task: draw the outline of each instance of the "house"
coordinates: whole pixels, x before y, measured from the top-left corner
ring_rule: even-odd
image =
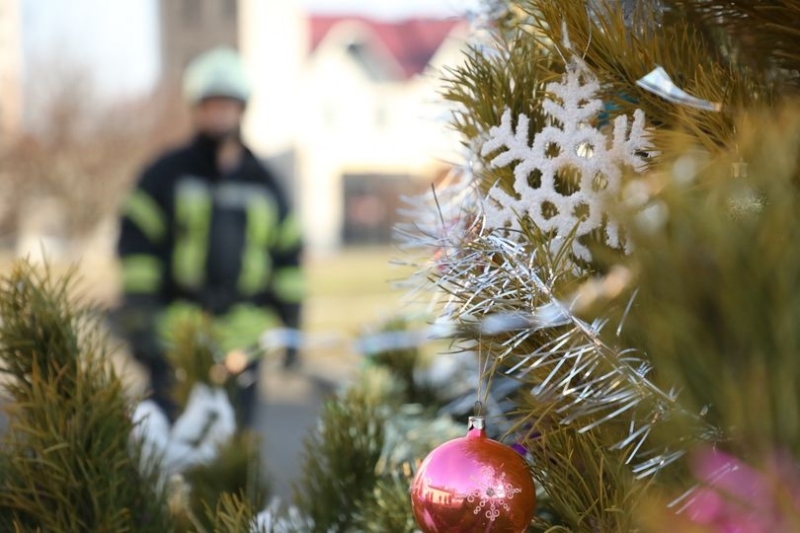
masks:
[[[466,37],[467,26],[462,20],[414,18],[400,21],[380,21],[358,16],[323,16],[304,13],[290,2],[243,1],[240,5],[240,47],[254,76],[254,98],[249,109],[245,133],[257,152],[273,155],[273,164],[287,175],[311,250],[332,250],[344,244],[388,243],[402,195],[426,190],[457,156],[458,140],[446,123],[446,113],[439,96],[441,67],[459,62]]]

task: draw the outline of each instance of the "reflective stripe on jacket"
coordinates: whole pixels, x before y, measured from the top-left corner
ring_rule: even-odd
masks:
[[[207,139],[198,136],[190,145],[166,154],[144,172],[123,208],[118,248],[122,271],[123,292],[126,302],[140,301],[145,297],[162,309],[173,305],[201,310],[217,317],[214,322],[227,325],[225,336],[240,348],[256,341],[259,327],[263,330],[281,324],[287,327],[298,327],[300,304],[304,295],[304,282],[300,266],[301,236],[299,225],[275,179],[261,163],[246,149],[241,167],[228,175],[220,176],[214,163],[215,146]]]

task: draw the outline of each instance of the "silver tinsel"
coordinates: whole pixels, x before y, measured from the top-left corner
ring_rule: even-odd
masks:
[[[622,426],[625,434],[612,448],[628,450],[626,459],[636,477],[651,476],[680,457],[698,441],[715,439],[720,434],[706,423],[700,414],[686,411],[678,401],[675,390],[662,390],[650,378],[652,368],[647,355],[606,340],[618,340],[625,321],[615,324],[616,338],[610,330],[610,319],[602,316],[586,319],[587,312],[597,302],[619,301],[623,294],[631,292],[632,275],[623,268],[612,269],[605,277],[593,278],[585,276],[576,292],[563,297],[564,278],[578,282],[573,264],[556,265],[550,242],[528,242],[502,228],[486,228],[483,219],[483,202],[476,176],[481,173],[479,152],[482,135],[478,134],[464,157],[466,163],[455,168],[447,181],[421,197],[409,199],[405,214],[409,222],[397,228],[398,241],[406,251],[415,251],[417,272],[409,283],[409,299],[425,302],[436,323],[448,325],[458,346],[471,351],[481,341],[492,341],[492,354],[482,354],[501,364],[509,377],[527,385],[532,399],[550,406],[549,413],[559,423],[586,432],[606,423]],[[676,417],[694,422],[695,433],[677,437],[668,445],[656,444],[648,437],[659,424]],[[656,0],[621,0],[627,22],[634,25],[637,13],[662,9]]]
[[[509,376],[530,384],[532,375],[543,376],[528,392],[534,398],[553,406],[551,412],[560,424],[575,426],[583,433],[608,422],[623,423],[628,434],[612,447],[630,450],[626,459],[637,477],[650,476],[679,458],[697,441],[717,438],[718,433],[704,422],[700,414],[689,413],[678,403],[676,391],[661,389],[650,380],[651,366],[646,355],[635,350],[608,344],[602,334],[610,322],[601,316],[588,321],[578,316],[597,301],[610,301],[629,288],[633,278],[625,268],[614,268],[603,278],[588,278],[576,292],[565,298],[558,298],[556,288],[564,276],[575,273],[561,271],[549,261],[537,261],[537,254],[549,253],[549,243],[521,243],[519,238],[511,238],[502,230],[483,228],[481,221],[481,199],[468,165],[455,172],[449,184],[424,197],[415,199],[411,211],[415,222],[398,229],[405,248],[428,251],[428,261],[418,263],[417,288],[412,294],[425,297],[431,309],[438,310],[438,322],[454,325],[453,334],[466,347],[472,347],[478,339],[498,338],[492,358],[503,362]],[[674,417],[693,420],[698,431],[692,435],[680,436],[668,447],[648,444],[651,432],[662,421]],[[531,346],[533,335],[549,339],[532,351],[524,351],[523,346]],[[624,323],[616,324],[618,335]]]

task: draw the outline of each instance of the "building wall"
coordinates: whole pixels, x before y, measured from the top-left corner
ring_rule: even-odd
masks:
[[[374,79],[347,51],[349,41],[358,29],[351,27],[333,28],[323,42],[309,56],[309,13],[303,11],[300,0],[239,0],[240,47],[253,82],[253,99],[248,106],[244,132],[245,138],[258,154],[282,161],[281,167],[302,220],[309,249],[315,252],[337,249],[342,243],[345,214],[345,182],[375,176],[376,188],[385,188],[388,181],[415,180],[425,188],[442,172],[447,160],[456,160],[459,140],[446,124],[445,111],[438,93],[440,88],[439,71],[407,79],[401,76],[392,81]],[[435,58],[437,64],[451,64],[460,57],[461,45],[442,48]]]
[[[405,80],[375,82],[348,53],[344,42],[336,44],[335,40],[318,49],[305,68],[301,93],[303,134],[297,138],[299,174],[302,180],[301,189],[314,193],[302,195],[301,207],[311,249],[330,250],[341,245],[345,216],[344,193],[346,176],[375,176],[376,183],[403,177],[409,182],[404,190],[412,192],[428,187],[447,165],[458,158],[459,139],[446,123],[446,107],[438,93],[441,87],[437,70]],[[454,47],[450,52],[437,58],[440,64],[452,64],[460,58],[460,47]]]
[[[227,45],[235,47],[238,45],[238,24],[239,4],[238,0],[160,0],[160,6],[162,61],[162,72],[166,83],[174,85],[179,83],[185,67],[192,58],[210,48],[220,45]]]
[[[253,89],[244,126],[244,134],[255,151],[264,154],[285,153],[294,149],[294,140],[302,128],[298,118],[298,107],[302,105],[298,100],[302,70],[308,54],[307,15],[302,9],[298,0],[240,0],[240,30],[239,39],[240,47]]]

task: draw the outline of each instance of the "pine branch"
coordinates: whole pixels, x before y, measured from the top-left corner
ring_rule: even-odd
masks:
[[[773,80],[795,93],[800,87],[800,16],[800,2],[793,0],[667,0],[666,4],[674,9],[682,10],[691,16],[694,20],[713,28],[724,30],[725,34],[734,38],[736,47],[735,52],[737,59],[748,66],[762,71],[765,78]]]
[[[73,303],[69,296],[71,273],[59,279],[54,279],[49,271],[37,272],[29,264],[17,264],[10,275],[0,280],[0,316],[4,317],[0,325],[0,358],[3,372],[10,378],[9,391],[14,398],[24,400],[33,385],[30,380],[33,368],[46,372],[55,369],[65,369],[69,375],[75,376],[80,355],[79,332],[85,329],[90,316],[87,309],[79,307],[79,302]]]
[[[362,500],[359,504],[352,530],[367,533],[382,533],[386,532],[407,533],[414,533],[417,529],[409,503],[410,480],[400,472],[378,478],[371,494]]]
[[[191,489],[189,497],[189,509],[195,518],[211,531],[217,531],[213,516],[206,511],[209,509],[215,509],[220,505],[230,505],[232,495],[237,495],[235,500],[250,509],[261,509],[266,503],[269,490],[268,483],[261,468],[260,439],[253,433],[237,433],[230,441],[219,447],[217,455],[213,462],[196,466],[184,473],[184,477]]]
[[[377,480],[376,468],[383,448],[385,415],[382,408],[382,391],[390,380],[388,375],[374,369],[366,374],[365,382],[349,389],[339,398],[330,401],[324,406],[317,430],[307,438],[304,444],[304,458],[302,483],[295,487],[294,500],[301,513],[309,517],[313,523],[315,533],[344,533],[350,531],[354,520],[354,514],[360,502],[371,494]]]
[[[758,103],[767,104],[775,98],[769,81],[751,70],[743,68],[719,53],[719,44],[704,33],[688,15],[675,20],[677,13],[671,13],[669,23],[658,18],[664,15],[657,11],[642,14],[636,24],[628,24],[621,9],[615,9],[616,3],[606,2],[596,3],[597,8],[589,10],[584,0],[567,0],[557,3],[541,0],[525,0],[522,4],[535,21],[538,31],[546,35],[554,57],[569,57],[573,52],[583,59],[604,86],[603,98],[613,110],[613,114],[632,114],[635,109],[642,109],[650,124],[658,127],[652,139],[655,150],[665,155],[677,145],[684,147],[688,141],[711,153],[722,154],[732,143],[737,112],[744,107]],[[663,67],[682,89],[697,97],[724,105],[721,113],[711,113],[671,103],[658,96],[636,86],[636,82],[657,66]]]
[[[800,454],[800,422],[797,350],[800,342],[795,325],[800,320],[796,273],[800,267],[800,254],[797,247],[800,206],[800,142],[800,123],[797,105],[777,111],[752,115],[740,123],[739,152],[701,167],[688,189],[671,180],[653,202],[663,202],[671,216],[659,231],[645,231],[634,224],[640,245],[635,257],[640,289],[625,337],[650,354],[659,373],[684,389],[682,400],[696,410],[707,409],[707,420],[725,429],[731,446],[756,457],[784,448]],[[731,178],[733,166],[742,156],[747,163],[747,177]]]
[[[580,434],[567,428],[553,427],[536,440],[528,441],[528,448],[534,459],[532,468],[537,482],[548,494],[547,505],[557,516],[562,527],[567,527],[573,533],[624,532],[637,530],[638,513],[647,493],[648,483],[635,480],[624,460],[625,450],[613,451],[604,446],[609,437],[604,435],[602,430]],[[536,525],[543,530],[558,525],[544,521],[540,516],[536,521]]]
[[[216,366],[219,348],[219,344],[213,334],[210,317],[199,315],[183,321],[175,320],[175,330],[170,332],[170,346],[166,357],[178,371],[179,378],[174,387],[173,395],[177,405],[181,408],[185,408],[191,391],[197,383],[201,383],[216,386],[221,385],[212,378],[222,381],[226,374],[222,367]],[[220,376],[215,375],[215,370],[219,371]]]
[[[210,524],[208,532],[221,533],[273,533],[263,528],[258,527],[256,517],[259,509],[253,506],[251,499],[241,494],[226,493],[221,495],[215,505],[207,507],[207,519]]]
[[[49,271],[39,272],[27,263],[19,263],[11,274],[0,279],[0,363],[10,379],[8,385],[12,402],[8,408],[9,426],[2,448],[4,455],[0,493],[0,508],[15,528],[58,532],[87,531],[170,531],[173,527],[164,496],[157,487],[156,465],[144,465],[140,447],[128,439],[133,428],[122,385],[105,360],[104,339],[96,333],[97,325],[89,307],[70,297],[71,278],[54,279]]]
[[[528,132],[530,137],[542,127],[544,119],[540,105],[544,95],[543,88],[548,79],[542,76],[542,72],[549,72],[552,59],[539,41],[529,31],[524,24],[528,24],[523,14],[518,13],[510,15],[484,47],[474,46],[466,53],[464,64],[447,71],[442,92],[446,100],[454,104],[452,126],[463,135],[468,145],[485,134],[493,126],[499,123],[504,112],[508,110],[513,117],[524,115],[529,117]],[[492,176],[500,176],[501,187],[510,195],[513,191],[513,169],[506,169]],[[496,182],[495,178],[488,176],[480,181],[480,187],[484,193]]]

